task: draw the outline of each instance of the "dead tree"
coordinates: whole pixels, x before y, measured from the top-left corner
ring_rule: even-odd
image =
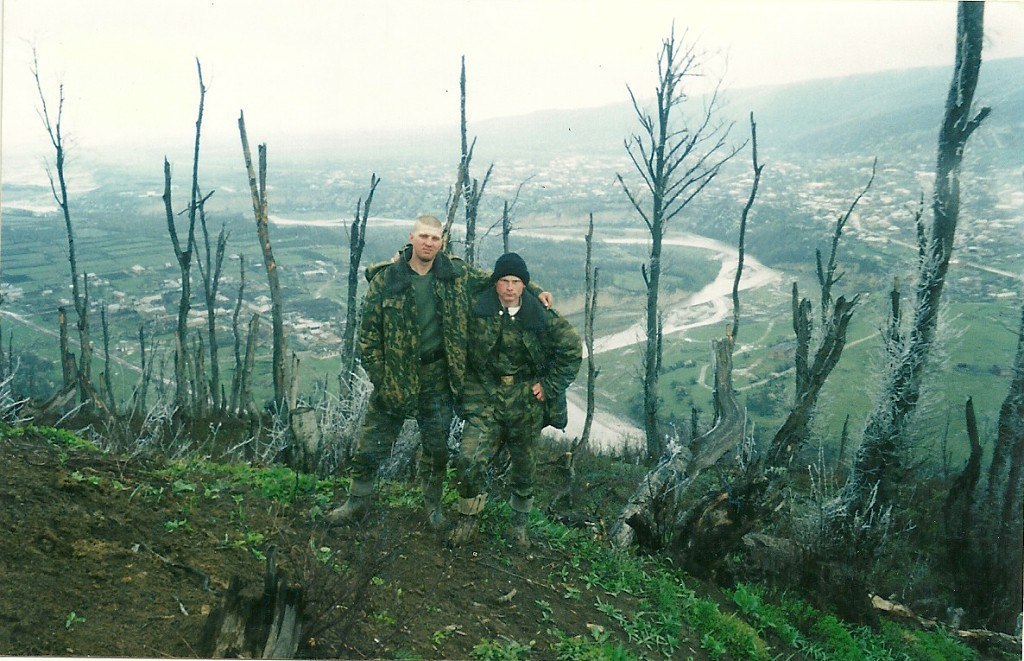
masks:
[[[446,219],[442,232],[442,240],[445,252],[452,255],[451,231],[459,204],[464,198],[465,204],[464,214],[466,226],[465,241],[465,259],[470,264],[475,263],[476,227],[479,204],[493,169],[492,163],[482,181],[470,177],[469,171],[476,142],[476,137],[469,143],[467,133],[465,56],[461,60],[460,85],[460,122],[461,156],[454,189],[450,194],[446,204]]]
[[[240,413],[239,403],[243,370],[243,365],[241,347],[241,336],[239,328],[239,319],[244,298],[245,284],[245,255],[239,255],[240,280],[236,302],[232,318],[234,368],[232,378],[229,412]]]
[[[190,197],[187,213],[187,238],[183,245],[178,235],[172,202],[171,185],[171,168],[166,156],[164,160],[164,192],[163,197],[168,231],[181,276],[181,287],[174,340],[175,346],[175,404],[181,412],[186,412],[189,407],[189,375],[188,334],[187,321],[191,303],[191,268],[195,243],[195,228],[198,208],[201,203],[199,197],[198,172],[201,132],[206,89],[202,78],[201,63],[196,59],[200,95],[194,143]]]
[[[512,228],[512,226],[509,201],[505,200],[503,202],[503,212],[500,220],[502,240],[502,254],[507,254],[509,251],[509,239]]]
[[[365,232],[374,194],[380,179],[373,173],[370,180],[370,187],[365,201],[360,197],[357,203],[349,238],[349,261],[348,284],[346,303],[346,314],[342,348],[342,357],[343,363],[342,380],[347,390],[350,386],[356,363],[356,333],[359,317],[359,308],[357,299],[360,263],[365,245]]]
[[[203,288],[207,317],[207,329],[210,363],[209,389],[214,410],[219,411],[223,410],[228,406],[222,391],[219,360],[219,345],[216,329],[216,302],[220,283],[223,261],[228,238],[228,233],[223,222],[214,247],[211,251],[210,234],[207,223],[204,203],[199,206],[200,227],[203,238],[203,250],[196,260]]]
[[[752,164],[754,176],[749,196],[741,214],[738,243],[738,262],[732,290],[733,312],[733,323],[731,335],[735,340],[738,336],[740,310],[739,287],[742,274],[745,252],[745,237],[748,215],[754,203],[764,165],[758,163],[757,151],[756,124],[752,111],[750,117],[752,153]]]
[[[451,230],[454,224],[455,216],[462,198],[462,193],[468,167],[468,159],[471,159],[474,145],[469,148],[468,155],[462,158],[457,169],[456,181],[453,189],[449,194],[446,204],[446,218],[442,232],[442,242],[444,251],[450,255],[452,251]]]
[[[252,392],[252,376],[255,360],[256,347],[261,317],[257,314],[252,314],[248,325],[246,345],[239,386],[239,413],[245,412],[251,417],[258,415]]]
[[[305,597],[302,587],[289,585],[286,574],[276,567],[276,547],[271,546],[268,551],[262,592],[258,598],[245,596],[242,580],[237,576],[233,576],[221,604],[211,612],[203,627],[199,647],[200,655],[209,658],[248,658],[277,659],[294,658],[302,641],[301,633],[305,620]]]
[[[116,416],[117,412],[116,400],[113,389],[111,371],[110,337],[107,313],[107,307],[105,303],[100,309],[102,335],[104,355],[104,371],[102,375],[102,381],[103,397],[109,410]]]
[[[40,101],[39,113],[55,152],[54,172],[47,166],[47,173],[52,195],[63,216],[67,237],[73,305],[76,312],[80,349],[78,365],[74,375],[78,386],[80,399],[83,403],[94,397],[91,376],[92,350],[89,324],[88,275],[83,273],[80,281],[65,173],[66,152],[62,132],[62,116],[64,100],[63,84],[59,85],[58,104],[55,118],[51,118],[40,78],[37,55],[34,49],[32,71]],[[68,353],[65,344],[62,348],[62,365]],[[65,365],[64,375],[67,379],[71,375]]]
[[[165,156],[164,165],[164,192],[163,196],[168,230],[176,259],[178,263],[182,281],[179,302],[177,322],[175,326],[174,344],[175,376],[175,403],[180,411],[185,411],[188,399],[187,384],[187,318],[190,300],[190,279],[189,274],[192,256],[191,249],[194,225],[189,225],[189,240],[186,245],[187,249],[182,249],[175,226],[171,192],[171,170],[169,162]]]
[[[629,94],[641,129],[625,141],[625,148],[641,181],[638,186],[628,185],[620,173],[617,178],[625,193],[650,233],[651,241],[649,259],[641,268],[647,292],[646,319],[646,339],[643,363],[644,425],[648,459],[653,461],[660,455],[662,448],[658,411],[660,288],[662,265],[662,241],[670,223],[718,174],[722,165],[738,153],[739,148],[727,148],[726,141],[732,125],[718,118],[718,90],[713,91],[703,109],[692,123],[682,116],[682,107],[688,99],[686,88],[687,78],[700,75],[703,61],[694,44],[678,44],[673,30],[663,42],[658,59],[658,83],[655,90],[656,116],[642,110],[631,88]],[[650,195],[649,206],[641,198],[641,189]]]
[[[58,306],[58,313],[59,343],[60,350],[62,371],[63,385],[63,389],[75,388],[78,381],[78,369],[75,357],[70,351],[66,308],[63,306]]]
[[[462,163],[466,164],[462,171],[463,178],[462,189],[465,200],[465,261],[471,265],[475,264],[476,254],[476,229],[479,204],[494,167],[492,163],[488,168],[482,181],[471,177],[469,171],[472,151],[468,149],[467,140],[466,85],[465,55],[461,59],[460,82],[460,127]],[[475,146],[476,137],[472,142]]]
[[[140,323],[138,334],[140,353],[140,379],[132,394],[131,406],[127,415],[130,417],[136,414],[144,414],[147,410],[146,403],[149,385],[152,376],[153,362],[151,357],[147,361],[147,344],[144,324]]]
[[[930,237],[922,229],[918,232],[921,240],[913,317],[908,337],[900,355],[884,376],[882,393],[866,424],[862,444],[858,450],[842,495],[841,516],[846,517],[866,510],[877,490],[877,506],[883,508],[891,504],[905,471],[906,437],[908,422],[918,403],[922,380],[935,337],[942,293],[953,247],[960,206],[960,171],[966,141],[991,110],[985,107],[972,117],[972,103],[980,72],[983,35],[984,2],[960,2],[958,6],[956,61],[939,136]]]
[[[967,433],[971,448],[970,457],[962,473],[953,482],[943,508],[946,537],[947,563],[951,571],[959,603],[974,622],[1003,631],[1013,631],[1022,601],[1022,550],[1020,541],[1024,536],[1024,309],[1023,307],[1009,391],[1000,408],[996,438],[984,486],[980,485],[982,473],[982,450],[972,399],[967,399],[966,410]]]
[[[717,416],[711,429],[691,442],[690,447],[672,446],[640,483],[610,531],[611,543],[618,548],[626,548],[635,543],[647,548],[663,548],[672,537],[677,505],[699,475],[742,441],[746,424],[745,413],[736,398],[732,383],[732,338],[727,334],[725,338],[713,342],[715,361],[715,386],[713,396]]]
[[[584,332],[584,340],[587,356],[587,391],[585,419],[581,435],[573,447],[573,457],[580,447],[587,447],[589,440],[594,417],[595,403],[595,385],[598,371],[594,363],[594,321],[596,314],[599,287],[598,282],[599,270],[592,265],[592,247],[594,228],[593,213],[589,214],[588,231],[585,237],[586,248],[585,271]]]
[[[511,202],[507,200],[503,200],[503,209],[501,217],[487,229],[482,238],[489,237],[494,230],[499,229],[502,237],[502,254],[510,252],[510,235],[514,228],[513,219],[513,214],[522,190],[525,185],[532,177],[530,177],[520,183]]]
[[[678,513],[672,537],[668,543],[689,571],[699,574],[713,573],[728,555],[738,549],[744,536],[766,523],[782,503],[785,470],[806,441],[821,390],[840,359],[847,340],[847,332],[858,297],[831,299],[833,286],[842,278],[842,273],[836,274],[838,246],[844,228],[859,201],[871,186],[874,176],[874,168],[870,180],[844,214],[838,217],[833,235],[827,269],[819,268],[820,306],[825,312],[817,346],[811,351],[813,305],[810,300],[801,298],[795,281],[792,288],[792,321],[797,344],[794,360],[797,386],[793,405],[787,417],[766,448],[753,458],[726,488],[714,490]],[[821,251],[816,251],[817,264],[821,264]]]
[[[465,259],[468,264],[475,264],[477,239],[476,230],[479,211],[479,204],[494,167],[493,162],[488,168],[482,180],[473,179],[464,187],[466,222],[466,234]]]
[[[266,143],[258,145],[258,159],[259,174],[258,185],[245,128],[244,113],[240,113],[238,122],[245,164],[247,170],[257,232],[264,260],[270,290],[273,342],[272,368],[275,410],[281,415],[286,415],[287,391],[287,383],[285,361],[287,354],[278,266],[273,254],[268,229],[268,213],[266,181]]]

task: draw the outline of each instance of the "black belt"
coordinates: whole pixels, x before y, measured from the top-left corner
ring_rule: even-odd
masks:
[[[442,347],[438,347],[427,354],[421,355],[420,360],[420,365],[428,365],[444,358],[444,351]]]

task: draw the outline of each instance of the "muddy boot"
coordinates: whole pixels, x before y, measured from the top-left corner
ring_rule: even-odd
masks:
[[[454,546],[466,546],[475,539],[479,529],[479,515],[483,508],[487,498],[487,494],[481,494],[473,498],[460,498],[458,505],[459,516],[449,537],[450,544]]]
[[[345,525],[363,519],[369,512],[372,506],[374,493],[374,481],[355,478],[352,482],[348,498],[343,505],[325,514],[325,521],[331,525]]]
[[[437,476],[431,475],[423,480],[424,505],[428,524],[431,529],[435,531],[442,531],[447,524],[447,520],[444,514],[443,506],[441,501],[443,489],[443,476]]]
[[[526,529],[528,520],[529,512],[532,507],[533,502],[533,498],[522,498],[514,494],[510,497],[510,505],[512,509],[511,522],[505,536],[508,542],[520,551],[528,551],[531,545]]]

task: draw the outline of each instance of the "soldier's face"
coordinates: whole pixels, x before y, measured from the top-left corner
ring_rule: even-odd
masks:
[[[441,247],[441,233],[440,229],[418,223],[416,223],[409,237],[413,252],[413,257],[419,261],[429,263],[433,261],[437,253]]]
[[[496,281],[495,285],[497,294],[501,303],[505,307],[514,307],[520,305],[525,285],[521,279],[515,276],[505,276]]]

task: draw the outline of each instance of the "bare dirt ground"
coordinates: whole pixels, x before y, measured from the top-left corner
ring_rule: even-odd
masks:
[[[425,526],[412,498],[392,500],[363,529],[325,528],[315,514],[345,494],[327,494],[295,484],[292,494],[282,494],[280,482],[243,480],[229,472],[167,466],[152,460],[128,460],[85,449],[72,449],[32,431],[19,435],[0,434],[0,655],[198,657],[202,630],[210,611],[218,606],[232,576],[240,576],[259,592],[266,552],[275,545],[281,569],[306,589],[310,622],[300,656],[327,658],[466,658],[480,641],[517,642],[550,651],[559,631],[568,636],[587,635],[616,625],[593,607],[598,593],[564,582],[558,571],[575,560],[541,542],[526,554],[516,553],[500,537],[505,518],[499,514],[486,517],[477,543],[454,551]],[[627,593],[600,598],[630,612],[635,605]]]

